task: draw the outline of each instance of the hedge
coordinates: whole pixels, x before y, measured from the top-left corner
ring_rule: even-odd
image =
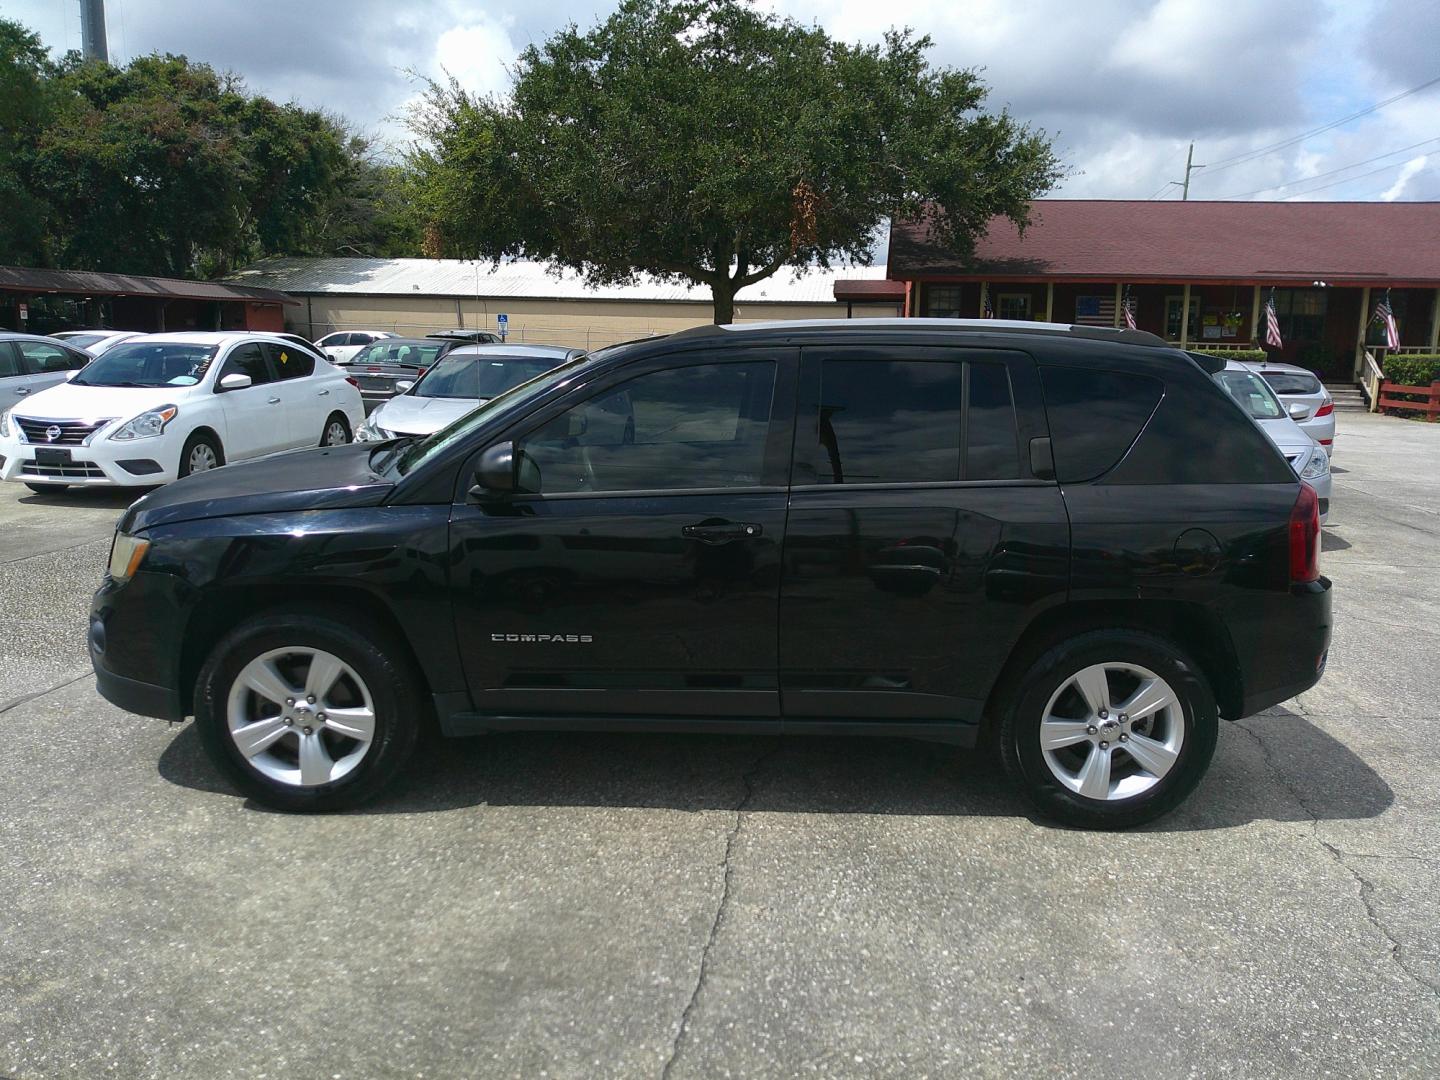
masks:
[[[1385,356],[1383,364],[1386,381],[1400,385],[1428,386],[1432,381],[1440,380],[1440,355],[1423,355],[1406,354]]]
[[[1262,349],[1251,349],[1235,347],[1202,347],[1190,346],[1188,351],[1200,354],[1231,360],[1250,362],[1261,362],[1267,360],[1267,353]]]

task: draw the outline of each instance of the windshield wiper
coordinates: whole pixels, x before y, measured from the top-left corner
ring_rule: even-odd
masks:
[[[385,445],[374,450],[370,457],[370,468],[378,474],[384,475],[388,472],[403,448],[422,437],[417,435],[404,435],[391,440]],[[384,455],[383,462],[377,461],[377,455]]]

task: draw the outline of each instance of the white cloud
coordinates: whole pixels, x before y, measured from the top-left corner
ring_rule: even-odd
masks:
[[[437,37],[434,53],[435,74],[445,73],[454,76],[465,89],[473,93],[502,94],[512,85],[510,73],[519,52],[510,35],[511,20],[484,17],[446,29]]]
[[[1428,159],[1428,155],[1422,155],[1406,162],[1394,184],[1379,196],[1381,201],[1392,202],[1399,198],[1409,183],[1424,167]]]

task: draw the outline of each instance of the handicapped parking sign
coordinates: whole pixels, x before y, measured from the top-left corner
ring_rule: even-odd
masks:
[[[502,340],[508,335],[508,314],[501,313],[496,316],[497,326]]]

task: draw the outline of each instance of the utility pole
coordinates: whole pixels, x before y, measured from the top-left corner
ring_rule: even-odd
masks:
[[[82,54],[86,60],[98,60],[105,63],[109,62],[105,17],[104,0],[80,0],[82,33]]]
[[[1181,182],[1170,182],[1173,184],[1179,184],[1182,188],[1182,201],[1188,200],[1188,194],[1192,170],[1207,167],[1204,165],[1193,165],[1193,141],[1192,141],[1187,152],[1187,158],[1183,183]]]

